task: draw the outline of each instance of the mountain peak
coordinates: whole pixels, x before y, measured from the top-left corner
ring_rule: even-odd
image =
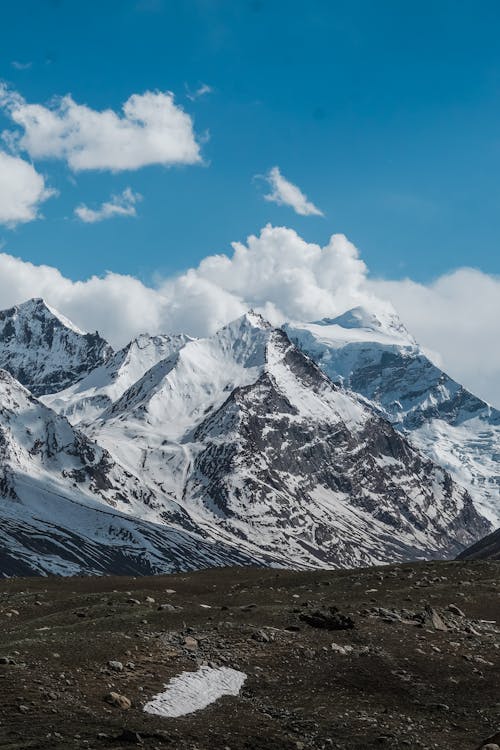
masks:
[[[78,380],[110,357],[113,352],[109,344],[97,334],[84,333],[71,322],[41,298],[33,298],[6,310],[0,311],[0,366],[8,371],[35,395],[38,396],[62,390]]]
[[[52,306],[43,298],[39,297],[35,297],[16,305],[11,308],[0,313],[0,319],[5,316],[9,316],[18,315],[22,317],[30,316],[34,315],[38,317],[50,317],[57,320],[60,324],[76,333],[80,335],[85,335],[85,332],[79,328],[69,319]]]
[[[264,330],[272,328],[271,324],[259,313],[251,308],[239,319],[244,320],[253,328],[258,328]]]
[[[357,306],[348,310],[342,314],[334,318],[325,318],[319,321],[315,321],[315,325],[331,326],[335,325],[348,330],[362,329],[362,330],[388,334],[395,334],[406,337],[410,340],[411,336],[393,308],[379,308],[376,312],[363,306]]]

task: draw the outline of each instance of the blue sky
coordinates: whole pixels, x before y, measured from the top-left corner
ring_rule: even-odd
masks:
[[[294,228],[309,241],[325,244],[332,232],[343,232],[358,246],[372,275],[392,279],[408,276],[423,283],[459,266],[473,266],[493,275],[500,272],[499,236],[500,98],[500,5],[496,2],[358,2],[288,1],[139,0],[73,1],[20,0],[3,4],[0,37],[0,78],[29,102],[42,104],[70,92],[75,100],[96,110],[119,109],[129,96],[149,90],[173,91],[176,101],[193,119],[204,165],[152,166],[117,173],[96,170],[74,173],[62,160],[35,159],[36,168],[60,194],[42,204],[43,219],[0,229],[4,251],[29,261],[54,265],[73,280],[109,270],[132,274],[145,281],[188,268],[209,253],[229,251],[231,241],[243,240],[269,222]],[[300,217],[290,208],[265,201],[266,183],[258,178],[276,164],[326,215]],[[142,195],[137,218],[120,217],[92,224],[81,223],[72,212],[82,202],[93,208],[128,187]],[[187,95],[204,83],[214,90],[192,102]],[[13,129],[6,114],[0,121],[1,129]]]

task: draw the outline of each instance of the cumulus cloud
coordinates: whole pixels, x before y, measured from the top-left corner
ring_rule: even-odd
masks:
[[[293,208],[296,213],[303,216],[316,215],[321,216],[325,215],[312,202],[308,201],[307,196],[295,185],[284,178],[280,171],[279,167],[275,166],[269,170],[265,178],[272,189],[272,192],[264,196],[265,200]]]
[[[461,268],[442,276],[428,285],[417,283],[409,279],[397,281],[371,281],[367,287],[375,294],[391,301],[407,326],[420,343],[436,354],[435,360],[462,383],[479,395],[500,407],[500,348],[498,344],[500,322],[500,277],[487,274],[473,268]]]
[[[366,269],[354,246],[342,235],[333,235],[324,247],[304,241],[294,230],[267,225],[258,236],[250,236],[246,243],[234,243],[231,256],[220,254],[206,257],[199,265],[178,276],[161,280],[154,286],[147,286],[135,278],[112,273],[77,282],[64,278],[57,269],[46,266],[35,266],[4,253],[0,257],[0,309],[32,297],[42,297],[85,330],[97,329],[116,346],[122,345],[139,332],[184,331],[193,335],[207,335],[241,314],[250,307],[256,308],[277,324],[289,318],[308,319],[342,312],[352,304],[358,304],[367,297],[363,287]]]
[[[55,268],[33,265],[4,253],[0,255],[0,309],[36,296],[42,297],[85,330],[98,330],[115,346],[121,346],[140,332],[185,332],[195,335],[208,335],[253,306],[276,325],[288,319],[303,321],[335,316],[356,305],[366,305],[375,311],[393,304],[410,330],[423,346],[441,354],[441,364],[449,373],[481,396],[500,406],[500,350],[497,345],[500,314],[500,279],[471,269],[460,269],[425,286],[409,280],[395,281],[372,280],[356,248],[342,235],[333,235],[324,246],[306,242],[294,230],[267,225],[258,235],[248,237],[246,243],[233,243],[233,253],[207,256],[199,265],[178,276],[161,280],[149,287],[136,278],[112,273],[76,282],[66,278]]]
[[[92,209],[83,204],[76,207],[74,213],[80,220],[86,223],[94,223],[116,217],[133,217],[137,216],[136,203],[143,199],[139,193],[134,193],[130,188],[126,188],[121,194],[112,196],[110,200],[101,204],[100,208],[96,209]]]
[[[56,192],[46,187],[44,177],[36,171],[32,165],[19,157],[0,151],[0,223],[12,227],[20,223],[32,221],[38,217],[40,205]]]
[[[75,102],[71,95],[55,99],[48,105],[27,103],[19,94],[10,90],[4,85],[0,85],[0,105],[21,130],[5,134],[10,143],[29,153],[33,159],[50,158],[65,160],[73,171],[92,170],[109,170],[113,171],[134,170],[149,165],[157,164],[165,166],[201,163],[200,148],[195,135],[191,117],[174,103],[174,96],[171,92],[147,91],[143,94],[134,94],[122,105],[122,112],[118,113],[110,109],[99,111]]]

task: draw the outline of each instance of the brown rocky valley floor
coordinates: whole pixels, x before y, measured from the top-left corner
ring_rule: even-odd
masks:
[[[189,574],[140,578],[11,579],[0,582],[0,749],[82,748],[98,750],[136,747],[185,750],[318,750],[322,748],[427,748],[476,750],[500,731],[500,627],[492,621],[500,621],[500,562],[477,561],[411,564],[359,570],[299,572],[255,569],[218,569]],[[203,663],[234,667],[249,675],[238,697],[224,697],[205,709],[180,718],[162,718],[144,713],[141,706],[181,671],[194,670]],[[131,700],[131,708],[118,708],[104,700],[112,691]]]

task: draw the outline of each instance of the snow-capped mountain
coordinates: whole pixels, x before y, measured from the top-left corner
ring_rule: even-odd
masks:
[[[446,469],[458,483],[467,488],[479,510],[495,525],[500,525],[500,412],[474,395],[433,364],[406,329],[395,313],[375,314],[361,308],[356,308],[334,319],[326,319],[307,324],[297,323],[284,326],[289,336],[307,355],[311,357],[334,382],[341,383],[370,401],[429,458]]]
[[[41,299],[33,299],[24,303],[0,312],[0,367],[8,371],[35,395],[54,392],[67,387],[107,360],[113,352],[109,344],[96,333],[84,333]]]
[[[284,332],[273,328],[257,315],[249,313],[209,338],[190,341],[168,358],[158,363],[131,387],[88,428],[88,434],[111,452],[127,470],[144,479],[156,494],[166,493],[175,499],[206,534],[239,546],[250,554],[265,554],[278,565],[322,566],[355,565],[430,556],[447,556],[489,527],[475,512],[468,494],[452,482],[446,472],[425,459],[381,417],[359,399],[335,385],[292,344]]]
[[[182,336],[142,336],[114,355],[108,349],[93,370],[57,392],[43,396],[43,404],[4,371],[0,378],[0,572],[141,572],[240,563],[301,567],[357,565],[427,557],[450,557],[486,534],[491,526],[475,511],[469,493],[451,479],[448,473],[414,448],[368,400],[335,383],[279,329],[274,328],[256,314],[250,312],[205,340]],[[395,318],[380,335],[401,337],[400,346],[417,347]],[[16,341],[20,361],[37,362],[31,353],[34,337],[20,336]],[[48,310],[66,331],[55,324],[58,340],[66,342],[71,334],[86,338],[55,312]],[[358,330],[347,315],[345,330]],[[38,311],[41,302],[30,303]],[[74,372],[79,368],[75,352]]]
[[[131,386],[136,382],[154,365],[178,351],[191,338],[184,335],[169,336],[165,335],[152,336],[144,334],[135,339],[83,378],[64,390],[44,396],[41,400],[59,413],[65,415],[75,425],[81,422],[90,423],[117,400]]]
[[[43,405],[8,373],[0,369],[0,575],[39,573],[145,573],[192,569],[203,566],[257,561],[236,549],[207,538],[196,529],[183,509],[167,497],[157,498],[151,490],[113,460],[109,453],[72,428],[68,421]]]

